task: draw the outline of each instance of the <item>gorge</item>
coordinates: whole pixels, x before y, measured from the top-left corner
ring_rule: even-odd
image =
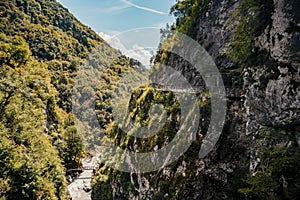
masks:
[[[135,200],[142,199],[166,200],[197,199],[209,200],[222,199],[244,200],[253,199],[298,199],[300,195],[300,88],[300,13],[300,2],[296,0],[180,0],[169,10],[176,18],[176,22],[162,31],[162,40],[156,55],[152,59],[152,67],[148,70],[138,61],[127,57],[112,47],[90,28],[84,25],[55,0],[2,0],[0,4],[0,200],[37,199],[55,200],[64,199],[98,200],[121,199]],[[206,78],[191,61],[198,59],[196,52],[203,48],[213,63],[204,70],[210,71],[213,65],[217,67],[222,84],[215,84],[220,88],[224,86],[223,98],[226,102],[226,114],[221,133],[207,155],[201,157],[201,148],[209,139],[210,124],[214,116],[222,113],[221,109],[214,111],[214,94]],[[172,152],[144,158],[145,162],[139,164],[137,157],[128,158],[126,153],[156,152],[167,147],[174,140],[184,143],[186,138],[176,135],[183,129],[191,143],[188,149],[173,162],[167,163],[173,156]],[[143,73],[149,73],[151,84],[144,84],[131,91],[127,115],[124,108],[113,109],[115,104],[123,102],[122,90],[132,89],[128,82],[119,82],[130,73],[132,82],[141,82]],[[188,48],[182,50],[182,54],[190,56],[191,60],[163,48],[168,39],[179,33],[189,38],[192,42],[187,44]],[[181,106],[187,96],[179,96],[188,84],[196,103],[183,104],[192,111],[185,113]],[[166,161],[157,170],[139,171],[136,165],[149,169],[147,160],[154,165],[162,160]],[[87,73],[82,73],[81,69],[89,69],[99,75],[100,80],[95,80]],[[97,120],[97,127],[89,121],[77,122],[92,115]],[[91,88],[83,80],[89,80],[95,84]],[[217,134],[217,123],[210,129]],[[109,142],[120,149],[109,149]],[[191,47],[194,42],[198,44],[197,49]],[[190,117],[185,122],[183,116]],[[176,152],[176,146],[171,150]],[[87,169],[93,165],[93,170]],[[90,129],[84,131],[85,126]]]

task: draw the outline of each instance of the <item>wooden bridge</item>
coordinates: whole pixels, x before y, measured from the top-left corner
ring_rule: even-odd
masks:
[[[96,169],[98,167],[96,166],[85,166],[87,167],[78,168],[70,169],[66,171],[69,172],[76,171],[74,172],[83,171],[92,171]]]

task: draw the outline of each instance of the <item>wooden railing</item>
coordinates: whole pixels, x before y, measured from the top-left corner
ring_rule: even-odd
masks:
[[[90,170],[94,170],[98,167],[96,166],[86,166],[88,167],[76,168],[67,170],[67,172],[76,171],[83,171]]]
[[[215,76],[219,78],[214,78],[214,83],[211,83],[210,86],[218,88],[221,88],[221,84],[223,81],[223,85],[225,88],[226,92],[226,96],[229,98],[238,98],[242,97],[241,92],[241,87],[239,86],[240,87],[235,86],[233,79],[233,75],[229,73],[221,73],[221,77],[220,74],[211,74],[205,75],[205,78],[211,78]],[[164,91],[182,92],[189,93],[199,93],[203,92],[208,91],[208,89],[205,85],[187,86],[188,87],[177,85],[172,85],[162,84],[152,83],[151,86],[157,90]]]

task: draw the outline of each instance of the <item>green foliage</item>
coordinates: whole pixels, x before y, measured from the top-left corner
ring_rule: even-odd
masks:
[[[255,176],[248,175],[245,181],[247,187],[239,189],[239,192],[246,195],[246,199],[288,199],[295,200],[299,198],[300,192],[300,172],[299,168],[300,162],[300,148],[296,141],[290,140],[294,135],[283,135],[279,130],[267,128],[261,131],[265,132],[258,138],[257,147],[259,151],[257,156],[261,159],[261,164]]]
[[[71,105],[72,87],[80,65],[84,63],[84,58],[97,47],[101,54],[92,53],[88,59],[96,69],[106,69],[103,73],[103,80],[99,84],[99,88],[104,89],[97,92],[99,99],[96,103],[98,117],[102,126],[109,124],[111,117],[111,109],[107,103],[111,97],[110,95],[114,85],[124,73],[134,66],[136,62],[125,57],[105,43],[94,31],[83,25],[69,12],[54,0],[5,0],[0,2],[0,106],[0,199],[67,199],[66,183],[65,179],[66,169],[80,167],[82,157],[86,154],[82,136],[76,131]],[[94,136],[86,140],[99,142],[96,134],[90,133]],[[112,63],[112,58],[118,58]]]
[[[111,140],[115,144],[126,150],[142,152],[151,152],[156,147],[160,149],[164,148],[173,138],[176,134],[178,130],[180,121],[179,121],[181,113],[179,104],[176,99],[174,93],[170,92],[158,91],[151,87],[145,87],[134,91],[129,106],[130,116],[137,126],[147,126],[150,133],[157,130],[157,124],[161,123],[161,118],[163,114],[155,113],[158,115],[152,115],[151,110],[152,106],[156,104],[160,104],[166,112],[167,121],[161,129],[154,136],[143,139],[132,137],[121,130],[114,121],[106,127],[106,134]],[[189,187],[191,183],[195,182],[197,178],[194,173],[193,169],[187,169],[186,176],[177,173],[177,169],[184,160],[189,160],[189,167],[194,167],[195,163],[198,159],[198,154],[201,144],[201,140],[196,140],[189,149],[178,161],[166,167],[170,170],[171,180],[166,180],[161,170],[151,173],[143,174],[143,177],[150,181],[150,186],[159,190],[154,192],[153,199],[161,199],[184,198],[184,195],[180,196],[177,192],[183,187]],[[128,196],[138,196],[139,192],[138,175],[132,175],[114,170],[104,165],[97,170],[93,183],[93,189],[94,199],[103,199],[113,196],[113,185],[117,184],[123,188],[124,192],[121,194],[117,194],[117,198],[123,198],[128,199]],[[210,107],[209,93],[203,93],[202,97],[208,100],[199,102],[201,116],[202,120],[201,127],[205,131],[205,126],[207,128],[209,123]],[[133,128],[130,132],[139,131],[138,129]],[[167,192],[170,197],[163,197]],[[154,125],[155,129],[151,129]],[[118,195],[123,195],[122,197]]]
[[[250,56],[253,54],[254,42],[258,29],[260,26],[259,16],[262,6],[258,1],[252,0],[247,0],[240,3],[238,7],[234,12],[232,16],[231,21],[236,23],[232,36],[231,41],[229,44],[230,48],[226,54],[236,62],[239,64],[249,63]]]
[[[185,1],[178,0],[176,4],[171,8],[171,14],[172,14],[177,18],[176,23],[176,25],[170,28],[177,30],[175,31],[178,31],[187,34],[191,36],[195,36],[197,32],[196,28],[199,22],[199,17],[200,19],[201,14],[204,14],[207,7],[207,6],[211,0],[183,0]]]
[[[57,147],[52,144],[53,140],[46,126],[49,116],[55,113],[45,114],[50,110],[45,109],[48,101],[55,98],[57,94],[56,89],[50,84],[49,72],[46,65],[33,59],[27,43],[21,37],[7,37],[2,34],[0,38],[0,49],[1,61],[0,72],[1,76],[0,81],[0,186],[1,184],[0,197],[4,199],[67,199],[65,175],[65,169],[58,153]],[[53,109],[52,112],[57,112]]]
[[[249,66],[259,62],[265,62],[265,60],[259,60],[261,56],[258,51],[255,47],[255,40],[262,32],[272,21],[272,18],[271,18],[274,7],[273,1],[269,0],[245,0],[240,3],[238,7],[233,13],[231,17],[231,22],[235,24],[231,38],[231,40],[228,44],[230,49],[225,54],[232,59],[238,64],[242,66]],[[265,52],[262,52],[265,58],[267,56]]]
[[[174,94],[171,92],[156,91],[150,87],[149,88],[141,89],[136,90],[129,105],[129,110],[131,119],[135,122],[135,127],[131,131],[132,133],[140,130],[136,127],[144,126],[148,126],[148,134],[154,134],[151,132],[157,130],[157,124],[160,124],[164,113],[155,113],[155,115],[150,115],[150,109],[153,105],[157,104],[162,106],[166,113],[166,115],[169,119],[162,128],[155,136],[144,139],[135,139],[132,137],[123,132],[118,126],[118,125],[113,122],[108,126],[106,128],[106,133],[108,137],[112,139],[115,144],[125,149],[132,148],[133,140],[135,140],[139,151],[144,152],[152,151],[155,146],[158,145],[158,148],[162,148],[165,143],[165,140],[167,137],[170,142],[176,133],[178,124],[176,124],[176,120],[180,114],[180,110],[179,105],[175,98]],[[129,120],[124,120],[125,124]]]
[[[136,190],[135,189],[135,185],[129,181],[131,174],[127,173],[118,172],[106,167],[107,166],[102,166],[96,173],[95,175],[97,178],[93,180],[93,199],[113,199],[114,197],[114,192],[112,187],[110,186],[115,182],[116,182],[121,185],[124,191],[127,191],[122,193],[120,192],[118,198],[123,199],[129,199],[129,196],[125,194],[128,192],[133,194],[137,194]]]
[[[28,44],[24,41],[24,39],[20,37],[16,37],[13,41],[7,41],[7,39],[3,33],[1,33],[0,36],[0,40],[4,42],[0,46],[1,55],[0,60],[0,65],[4,64],[8,65],[13,68],[18,67],[25,64],[28,60],[30,55],[30,52]]]
[[[59,92],[58,105],[66,111],[71,113],[71,103],[72,85],[79,65],[92,49],[99,45],[103,42],[102,38],[88,27],[83,25],[71,14],[63,7],[54,0],[5,0],[0,2],[0,31],[6,35],[23,37],[29,46],[34,57],[43,60],[49,61],[49,70],[51,70],[52,83]],[[0,62],[13,62],[23,64],[18,61],[10,60],[9,56],[11,56],[15,59],[23,55],[0,55]]]
[[[56,59],[71,60],[71,57],[79,57],[84,58],[92,47],[95,47],[98,43],[103,41],[98,35],[89,28],[83,25],[71,14],[64,8],[54,0],[13,0],[15,1],[5,0],[0,2],[0,30],[7,35],[18,35],[23,37],[28,43],[34,56],[45,59],[50,60]]]

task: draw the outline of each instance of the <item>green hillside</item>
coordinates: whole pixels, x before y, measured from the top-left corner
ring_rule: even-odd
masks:
[[[33,55],[35,57],[47,60],[59,59],[71,61],[73,57],[85,58],[88,52],[91,48],[96,46],[103,41],[97,34],[88,27],[82,24],[65,8],[54,0],[32,0],[28,1],[24,0],[12,0],[14,1],[5,0],[0,2],[0,31],[10,36],[18,35],[23,37],[29,45]]]
[[[66,175],[68,169],[80,167],[82,158],[88,154],[82,138],[77,132],[74,122],[74,117],[72,113],[71,102],[72,89],[79,67],[85,64],[85,59],[91,51],[97,47],[102,45],[101,55],[112,55],[118,59],[112,64],[105,56],[95,58],[102,61],[96,64],[95,68],[109,68],[102,74],[109,80],[114,80],[124,72],[130,69],[135,64],[105,43],[97,34],[88,27],[82,24],[65,8],[53,0],[5,0],[0,2],[0,133],[0,200],[6,200],[47,199],[51,200],[60,199],[64,200],[68,198]],[[103,114],[107,111],[101,108]]]

